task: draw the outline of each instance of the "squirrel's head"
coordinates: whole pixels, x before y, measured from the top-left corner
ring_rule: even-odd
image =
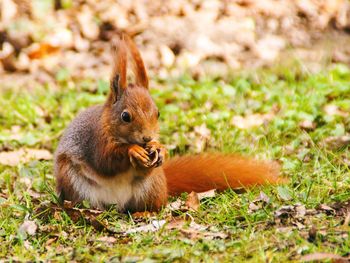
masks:
[[[105,105],[104,115],[108,117],[104,124],[108,126],[109,132],[117,142],[132,144],[144,144],[152,140],[157,139],[159,129],[158,122],[159,112],[157,107],[151,97],[148,88],[148,77],[140,54],[134,42],[126,35],[122,35],[121,39],[117,43],[115,48],[116,52],[115,57],[115,67],[111,78],[110,85],[111,90],[107,101]],[[130,55],[133,67],[132,68],[135,80],[135,84],[127,84],[127,58],[129,53]]]

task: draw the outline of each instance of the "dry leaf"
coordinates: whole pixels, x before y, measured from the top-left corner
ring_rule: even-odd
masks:
[[[327,115],[333,116],[338,115],[344,117],[350,116],[348,112],[341,111],[338,106],[330,104],[324,107],[324,110]]]
[[[93,224],[94,224],[98,215],[102,214],[102,211],[93,209],[82,209],[74,207],[74,205],[72,202],[65,200],[63,206],[64,211],[70,216],[73,221],[75,221],[75,222],[79,220],[79,218],[83,217],[87,219]],[[52,207],[59,210],[61,208],[57,207]],[[97,224],[101,222],[97,222],[96,224]]]
[[[19,233],[23,234],[34,235],[36,234],[37,228],[38,228],[36,223],[33,221],[27,220],[23,222],[23,223],[19,228]]]
[[[257,201],[262,201],[266,203],[270,203],[270,198],[262,191],[260,191],[259,198],[258,197]]]
[[[319,252],[317,253],[309,254],[301,257],[300,260],[305,262],[312,261],[331,260],[335,260],[335,262],[349,262],[349,258],[342,257],[338,255],[330,253],[325,253]]]
[[[304,205],[298,204],[294,205],[281,206],[278,210],[275,211],[275,217],[290,217],[301,218],[305,216],[307,212]]]
[[[194,222],[193,219],[188,225],[188,222],[184,220],[180,219],[174,219],[165,226],[167,230],[168,229],[172,230],[176,229],[180,231],[180,233],[184,234],[187,238],[192,239],[197,239],[201,238],[210,239],[226,239],[228,236],[228,234],[218,231],[209,231],[209,226],[201,225]]]
[[[253,114],[244,117],[242,116],[234,116],[231,122],[232,124],[238,128],[243,129],[247,129],[255,127],[260,126],[265,123],[269,121],[273,118],[274,115],[272,114]]]
[[[23,243],[24,248],[28,250],[32,250],[33,248],[31,244],[28,240],[25,240]]]
[[[178,210],[185,205],[185,202],[180,199],[178,199],[175,201],[167,204],[167,208],[171,210],[171,211]]]
[[[201,56],[197,54],[188,52],[183,52],[177,59],[177,63],[179,67],[184,68],[190,68],[194,67],[198,65],[201,59]]]
[[[165,45],[161,45],[159,48],[162,65],[166,67],[170,67],[174,64],[175,58],[175,56],[171,49],[167,46]]]
[[[29,51],[28,52],[28,57],[31,59],[40,59],[44,58],[44,57],[57,52],[59,50],[57,46],[54,46],[48,43],[39,43],[41,44],[36,43],[31,46]]]
[[[45,38],[45,42],[47,43],[52,47],[59,48],[57,47],[65,48],[69,48],[73,47],[73,35],[72,31],[66,28],[56,28],[54,32],[50,35]]]
[[[257,198],[250,203],[248,209],[249,213],[252,213],[260,209],[265,205],[270,203],[270,199],[265,193],[261,191],[258,198]]]
[[[0,164],[12,166],[16,166],[20,163],[24,163],[29,162],[29,161],[34,159],[39,160],[50,160],[52,159],[52,155],[49,151],[41,149],[32,149],[26,148],[28,149],[20,149],[16,151],[4,152],[0,152]]]
[[[299,123],[299,127],[306,130],[310,130],[310,131],[315,129],[316,128],[316,124],[313,122],[309,120],[305,120]]]
[[[16,1],[8,0],[2,0],[1,5],[1,22],[3,23],[7,23],[12,20],[16,16],[17,12],[17,6],[15,2]]]
[[[343,226],[347,226],[345,227],[349,226],[350,220],[350,212],[348,212],[344,220]]]
[[[216,193],[216,189],[213,189],[205,192],[197,193],[198,199],[201,200],[205,198],[211,198],[215,197]]]
[[[200,206],[199,198],[197,193],[196,192],[192,192],[187,196],[187,200],[185,201],[185,205],[188,206],[189,209],[194,211],[198,211],[198,210]]]
[[[306,210],[305,205],[297,205],[296,207],[295,205],[296,217],[297,217],[301,218],[305,216],[306,214]]]
[[[145,218],[149,218],[156,215],[156,213],[147,211],[143,211],[145,212],[136,212],[132,214],[132,217],[135,219]]]
[[[199,135],[204,138],[209,138],[211,134],[211,132],[207,127],[205,123],[204,123],[200,126],[198,126],[194,127],[194,131]]]
[[[165,225],[166,221],[164,220],[152,220],[151,223],[146,225],[142,226],[127,230],[125,233],[127,234],[143,232],[155,232],[159,230]]]
[[[104,237],[100,237],[95,240],[97,241],[106,243],[113,244],[117,242],[117,239],[113,237],[109,236],[102,236]]]
[[[342,136],[332,136],[325,139],[322,143],[325,146],[330,149],[336,149],[344,147],[350,144],[350,136],[348,135],[344,135]]]
[[[250,213],[254,212],[260,209],[260,207],[253,203],[250,203],[248,208]]]
[[[81,28],[82,34],[87,38],[91,40],[97,39],[97,38],[99,34],[99,29],[94,19],[94,15],[91,9],[88,5],[83,5],[82,10],[77,16],[77,19]]]
[[[334,209],[331,207],[327,205],[323,204],[321,204],[318,208],[318,209],[323,210],[330,214],[334,214],[335,213],[335,209]]]
[[[259,58],[266,61],[271,62],[275,60],[278,56],[280,54],[280,50],[281,50],[285,47],[286,43],[286,41],[281,37],[273,35],[268,35],[270,36],[266,36],[258,41],[256,45],[256,52]]]
[[[55,242],[57,241],[58,237],[54,237],[49,239],[45,242],[45,247],[48,246],[49,246]]]
[[[4,42],[2,45],[1,49],[0,50],[0,60],[3,60],[7,58],[11,55],[12,55],[14,51],[14,47],[9,43],[8,42]]]

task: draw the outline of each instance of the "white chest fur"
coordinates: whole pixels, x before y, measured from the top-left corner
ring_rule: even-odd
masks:
[[[130,199],[133,198],[137,201],[143,198],[147,193],[148,180],[143,180],[142,183],[135,183],[135,170],[131,169],[125,172],[110,178],[105,178],[98,176],[92,171],[86,167],[81,167],[80,171],[81,175],[75,173],[70,176],[73,186],[83,200],[89,200],[92,205],[96,207],[103,207],[103,205],[116,204],[119,209],[123,209]],[[84,177],[88,178],[94,182],[94,185],[87,181]]]

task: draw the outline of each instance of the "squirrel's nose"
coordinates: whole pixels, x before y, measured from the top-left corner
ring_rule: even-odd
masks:
[[[145,141],[146,143],[151,141],[152,139],[152,137],[148,136],[143,136],[144,143]]]

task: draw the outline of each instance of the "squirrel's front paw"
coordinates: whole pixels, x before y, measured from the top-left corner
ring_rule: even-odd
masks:
[[[166,153],[166,148],[158,142],[156,141],[152,141],[148,143],[147,142],[145,149],[146,149],[151,160],[151,165],[154,167],[158,167],[162,165],[164,161]]]
[[[135,144],[136,145],[131,145],[129,148],[128,153],[130,160],[131,163],[135,168],[139,166],[143,167],[148,168],[150,167],[151,161],[148,155],[148,152],[144,148],[140,146]]]

